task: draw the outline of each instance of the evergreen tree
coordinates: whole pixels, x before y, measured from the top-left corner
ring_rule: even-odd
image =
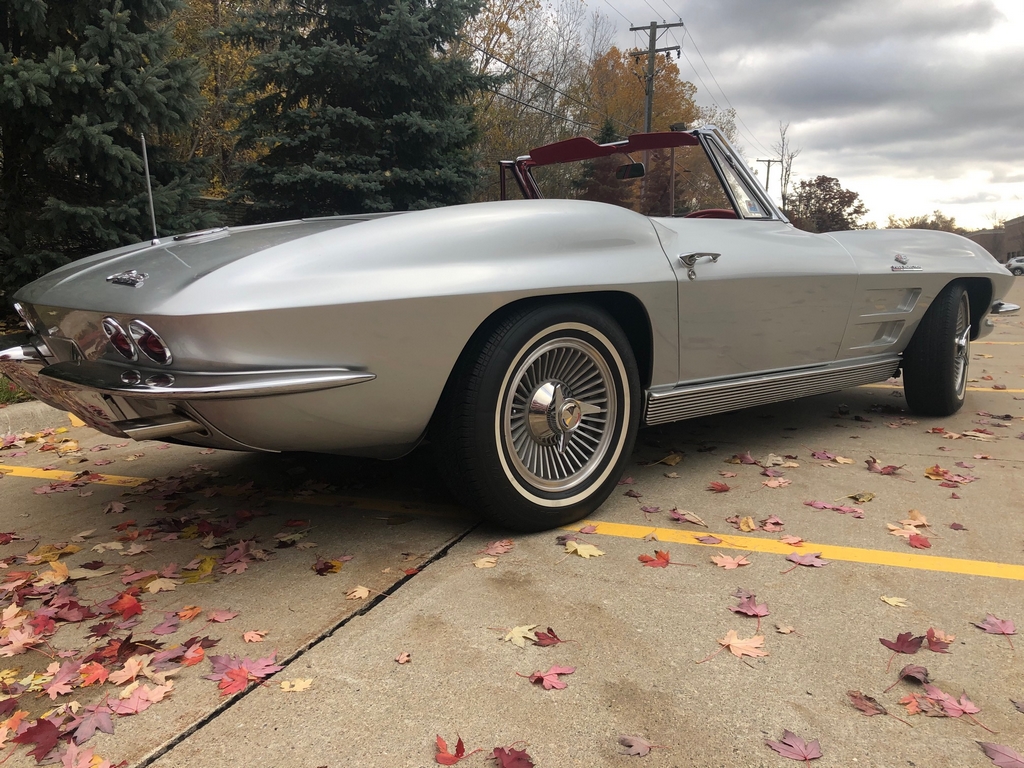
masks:
[[[70,259],[147,238],[151,232],[139,134],[147,134],[157,221],[161,234],[203,226],[203,216],[189,211],[189,203],[199,189],[195,166],[174,161],[158,143],[161,135],[184,128],[197,110],[198,71],[193,60],[167,58],[174,41],[164,23],[178,4],[178,0],[70,0],[47,3],[40,0],[5,0],[0,10],[0,291],[10,291]]]
[[[240,146],[262,150],[262,157],[244,167],[237,196],[252,202],[250,218],[256,221],[293,217],[426,208],[461,202],[468,198],[476,180],[471,149],[476,137],[469,97],[490,79],[472,72],[467,61],[451,55],[450,47],[461,26],[478,8],[478,0],[270,0],[266,6],[230,31],[237,41],[259,45],[265,52],[252,60],[253,72],[245,91],[256,99],[245,105],[240,130]]]
[[[636,195],[636,188],[638,181],[621,180],[616,178],[616,170],[628,160],[628,156],[621,154],[614,154],[609,156],[583,162],[583,173],[576,185],[578,199],[602,202],[623,207],[631,208]],[[610,119],[606,119],[598,136],[595,140],[598,144],[606,144],[621,140]]]

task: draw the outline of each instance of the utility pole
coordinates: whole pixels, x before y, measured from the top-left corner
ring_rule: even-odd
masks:
[[[646,103],[644,132],[650,132],[652,128],[655,63],[656,54],[661,52],[680,51],[680,45],[662,48],[656,48],[659,29],[665,29],[684,26],[683,22],[673,23],[660,23],[653,21],[648,26],[644,27],[631,27],[629,31],[649,31],[649,46],[646,52],[638,49],[633,51],[632,55],[638,60],[640,56],[647,55],[646,90]]]
[[[766,159],[768,160],[759,159],[755,162],[765,163],[767,168],[766,175],[765,190],[768,191],[769,189],[770,172],[772,164],[781,164],[782,160]]]

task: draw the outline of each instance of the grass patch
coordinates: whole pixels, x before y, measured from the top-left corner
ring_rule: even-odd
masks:
[[[0,405],[7,405],[16,403],[29,401],[33,399],[29,394],[5,377],[0,376]]]

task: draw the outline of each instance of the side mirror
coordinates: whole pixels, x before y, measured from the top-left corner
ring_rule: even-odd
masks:
[[[615,174],[616,179],[625,180],[640,178],[645,175],[645,168],[642,162],[625,164],[617,168]]]

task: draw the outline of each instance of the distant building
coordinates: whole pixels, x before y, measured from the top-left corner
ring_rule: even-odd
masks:
[[[965,234],[966,236],[988,250],[998,261],[1005,263],[1008,259],[1024,255],[1024,215],[1005,221],[1002,228],[981,230]]]

